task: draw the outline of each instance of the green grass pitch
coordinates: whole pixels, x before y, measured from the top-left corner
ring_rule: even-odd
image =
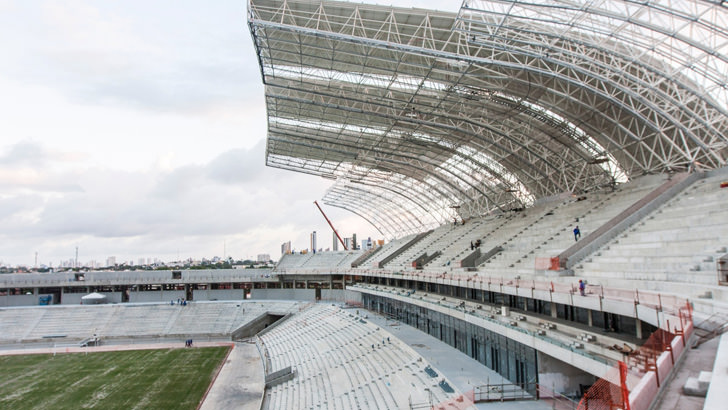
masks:
[[[195,409],[212,380],[214,373],[227,353],[228,347],[210,347],[212,348],[170,349],[66,354],[50,355],[0,356],[0,409],[83,409],[87,408],[110,409]]]

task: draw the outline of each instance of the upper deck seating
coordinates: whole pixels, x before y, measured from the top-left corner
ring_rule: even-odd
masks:
[[[699,180],[593,254],[575,268],[576,274],[605,285],[668,292],[694,297],[704,295],[708,290],[715,299],[728,303],[728,292],[718,286],[716,260],[728,252],[728,209],[725,205],[728,201],[728,189],[720,189],[720,183],[727,179],[724,174]]]

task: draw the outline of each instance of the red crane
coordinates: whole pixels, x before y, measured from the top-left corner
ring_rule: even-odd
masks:
[[[322,214],[326,220],[336,236],[342,245],[344,249],[345,250],[349,250],[333,225],[320,206],[317,202],[318,201],[314,201],[314,203]]]

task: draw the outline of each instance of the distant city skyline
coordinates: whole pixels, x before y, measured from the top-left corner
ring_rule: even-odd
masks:
[[[53,269],[51,270],[76,269],[103,269],[123,266],[136,267],[143,266],[154,267],[192,265],[210,263],[218,263],[226,261],[232,261],[232,263],[243,262],[251,262],[260,263],[277,262],[267,254],[259,254],[254,257],[236,258],[231,256],[227,258],[219,256],[204,257],[199,259],[169,260],[164,260],[157,258],[139,258],[136,260],[119,260],[114,256],[109,256],[103,261],[92,260],[82,261],[77,261],[74,259],[61,260],[56,262],[43,263],[39,262],[32,265],[24,264],[12,265],[0,263],[0,268],[23,269],[31,271]]]
[[[120,258],[114,255],[108,256],[101,260],[91,259],[78,259],[75,255],[71,258],[54,261],[44,261],[40,259],[37,253],[33,263],[10,264],[0,260],[0,267],[48,268],[99,268],[112,266],[122,264],[132,266],[139,266],[194,261],[220,261],[232,259],[234,261],[255,261],[260,262],[271,261],[276,262],[286,252],[282,251],[280,255],[273,256],[267,253],[261,254],[241,256],[229,255],[219,256],[221,255],[204,256],[197,258],[180,258],[164,259],[157,257],[130,257],[128,260]],[[310,247],[297,250],[297,252],[314,250]],[[331,251],[336,249],[326,248],[325,251]]]

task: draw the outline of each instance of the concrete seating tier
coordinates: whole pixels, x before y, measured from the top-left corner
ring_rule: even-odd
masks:
[[[433,379],[426,375],[424,368],[428,365],[410,347],[368,321],[354,310],[345,310],[335,306],[318,304],[296,315],[260,336],[271,360],[271,372],[291,366],[296,370],[293,379],[272,387],[267,393],[266,409],[363,409],[408,408],[410,397],[421,402],[428,399],[425,395],[426,389],[431,390],[437,403],[458,396],[452,393],[448,394],[436,385],[439,379]]]
[[[281,270],[291,268],[299,268],[303,266],[308,260],[315,255],[312,253],[301,254],[297,253],[295,254],[284,254],[277,264],[276,269]]]
[[[338,262],[336,266],[339,267],[351,267],[351,263],[355,261],[364,251],[348,251],[346,256],[345,256]]]
[[[437,251],[442,251],[441,255],[432,260],[427,266],[434,268],[448,266],[458,266],[459,261],[470,252],[470,238],[479,237],[480,234],[491,219],[496,219],[496,217],[491,216],[486,218],[474,218],[469,220],[463,225],[454,226],[452,230],[446,235],[434,246],[430,246],[427,252],[431,254]]]
[[[318,252],[311,255],[308,259],[304,261],[301,267],[305,269],[326,268],[340,266],[346,266],[346,261],[349,261],[349,267],[352,259],[353,260],[363,251],[329,251],[327,252]]]
[[[727,293],[723,287],[718,287],[716,260],[725,254],[728,246],[728,208],[724,207],[728,199],[728,190],[718,188],[720,183],[726,179],[726,175],[718,175],[700,180],[593,254],[575,268],[575,274],[586,278],[592,283],[600,283],[610,286],[653,290],[680,294],[693,297],[703,296],[707,290],[719,301],[728,302]]]
[[[572,198],[555,205],[547,213],[542,209],[539,217],[519,232],[511,235],[503,245],[504,251],[499,254],[483,266],[486,271],[506,271],[521,275],[533,275],[536,257],[554,257],[574,243],[573,229],[578,224],[582,237],[586,236],[661,184],[666,177],[651,176],[624,185],[615,192],[596,192],[583,195],[579,201]],[[539,212],[539,208],[535,207],[525,211],[530,213]]]
[[[42,315],[36,323],[32,326],[28,326],[28,330],[23,339],[28,340],[35,340],[50,336],[65,335],[70,339],[76,337],[82,338],[93,335],[95,329],[107,322],[114,313],[113,309],[93,307],[83,308],[79,306],[54,306],[52,307],[43,309]],[[96,327],[90,327],[89,324],[96,324]]]
[[[29,331],[33,329],[41,319],[45,312],[41,309],[37,308],[18,308],[16,309],[4,309],[0,310],[0,337],[6,341],[18,341],[24,339]]]
[[[287,254],[283,256],[276,267],[276,271],[283,271],[287,269],[303,269],[308,270],[338,268],[345,268],[350,267],[352,262],[358,258],[364,252],[360,250],[355,251],[328,251],[304,254]]]
[[[441,255],[432,261],[428,266],[435,269],[439,267],[453,266],[457,266],[462,259],[473,251],[470,247],[470,243],[480,239],[484,242],[489,236],[493,235],[514,216],[511,214],[500,214],[493,216],[489,216],[481,218],[474,218],[468,221],[465,226],[470,229],[464,231],[462,236],[453,238],[450,244],[443,249]]]
[[[430,254],[443,248],[443,244],[448,243],[446,238],[458,235],[459,229],[462,225],[455,226],[451,224],[446,224],[437,228],[431,233],[385,265],[386,269],[412,269],[412,262],[421,255],[426,252]],[[380,260],[384,258],[379,257]]]
[[[110,338],[164,338],[200,335],[227,336],[235,329],[251,320],[268,311],[284,314],[298,309],[299,302],[262,302],[245,301],[241,302],[192,302],[186,306],[163,304],[126,304],[74,306],[49,306],[10,308],[0,310],[0,344],[31,343],[60,339],[75,342],[96,334],[103,340]]]
[[[414,238],[417,234],[411,234],[413,235],[408,235],[401,238],[398,238],[384,244],[382,250],[373,255],[369,258],[363,261],[360,266],[365,267],[371,267],[374,261],[378,261],[383,260],[391,255]]]

